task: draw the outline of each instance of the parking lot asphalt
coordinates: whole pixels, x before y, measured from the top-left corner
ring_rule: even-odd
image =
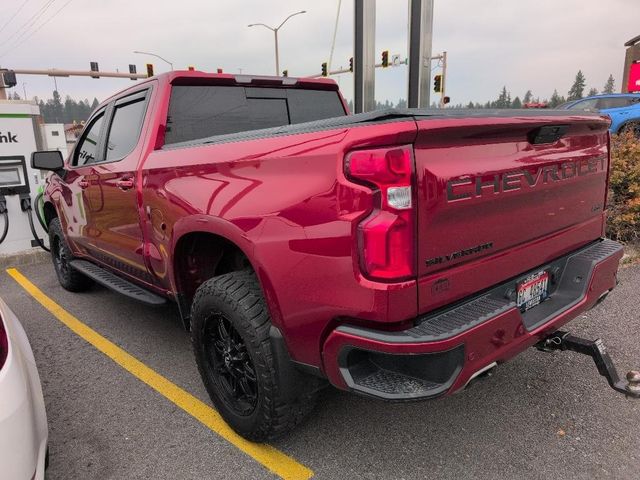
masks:
[[[640,477],[640,401],[629,400],[610,389],[589,358],[573,353],[543,354],[532,348],[510,362],[499,366],[492,376],[451,397],[435,401],[404,404],[388,404],[327,388],[321,392],[317,408],[305,423],[272,446],[314,471],[314,478],[413,479],[425,478],[460,479],[592,479],[596,478],[635,479]],[[23,289],[4,270],[0,274],[0,295],[20,318],[31,341],[41,376],[49,421],[51,462],[46,478],[51,479],[201,479],[274,478],[274,474],[134,376],[70,330]],[[149,308],[96,285],[91,291],[75,295],[60,288],[50,263],[20,267],[20,272],[66,311],[198,399],[211,405],[195,367],[188,334],[184,331],[174,307]],[[566,326],[572,333],[588,338],[602,337],[621,373],[640,366],[640,264],[620,270],[620,285],[601,305]]]

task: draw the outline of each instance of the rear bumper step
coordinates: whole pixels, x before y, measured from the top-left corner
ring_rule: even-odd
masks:
[[[564,324],[595,305],[607,293],[615,287],[618,264],[622,254],[622,245],[609,240],[602,240],[548,263],[448,308],[417,318],[413,327],[404,331],[389,332],[343,324],[331,332],[324,345],[323,354],[325,372],[334,386],[389,400],[408,400],[433,397],[451,393],[465,386],[472,376],[494,362],[505,361],[547,337]],[[516,285],[530,274],[544,270],[549,274],[549,294],[545,301],[523,313],[517,306],[515,296]]]
[[[71,267],[104,286],[116,292],[143,303],[156,306],[162,305],[166,303],[166,299],[132,283],[88,261],[75,259],[70,262]]]

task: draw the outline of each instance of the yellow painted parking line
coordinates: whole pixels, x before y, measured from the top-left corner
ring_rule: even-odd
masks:
[[[283,479],[310,479],[314,472],[289,456],[270,445],[253,443],[240,436],[229,427],[217,411],[167,379],[85,324],[69,313],[44,293],[16,269],[11,268],[6,271],[13,279],[37,301],[73,332],[110,358],[134,376],[152,388],[210,429],[261,464],[266,468]]]

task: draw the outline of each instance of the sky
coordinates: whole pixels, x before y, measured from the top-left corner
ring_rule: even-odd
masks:
[[[145,72],[145,62],[154,63],[156,74],[170,68],[167,64],[149,56],[134,54],[134,50],[153,52],[171,61],[177,70],[193,64],[198,70],[211,71],[221,67],[227,73],[275,74],[273,33],[262,27],[247,27],[249,23],[260,22],[276,26],[289,14],[301,10],[308,12],[291,18],[279,32],[281,70],[287,69],[290,76],[302,76],[320,73],[321,63],[328,60],[339,0],[183,0],[179,2],[162,0],[4,0],[0,13],[0,68],[89,70],[89,61],[97,61],[101,70],[128,72],[129,63],[136,63],[139,72]],[[541,99],[550,97],[555,89],[565,96],[579,68],[584,71],[588,88],[602,89],[609,75],[613,74],[619,90],[624,62],[624,42],[640,33],[640,0],[435,0],[433,54],[448,51],[447,92],[453,104],[494,100],[504,85],[515,96],[522,98],[528,89]],[[405,59],[407,53],[408,0],[377,0],[376,25],[376,62],[384,49]],[[60,95],[101,100],[130,85],[132,80],[124,79],[57,78]],[[332,67],[347,67],[353,50],[353,0],[342,0]],[[376,100],[396,102],[407,95],[407,66],[376,70]],[[49,98],[55,86],[52,77],[18,76],[17,94]],[[353,97],[352,74],[334,76],[348,100]],[[433,74],[439,72],[434,61]]]

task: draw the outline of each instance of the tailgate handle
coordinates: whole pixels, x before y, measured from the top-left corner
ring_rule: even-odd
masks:
[[[569,125],[548,125],[546,126],[542,126],[532,130],[528,134],[528,139],[531,144],[546,144],[555,142],[565,135],[568,129]]]

